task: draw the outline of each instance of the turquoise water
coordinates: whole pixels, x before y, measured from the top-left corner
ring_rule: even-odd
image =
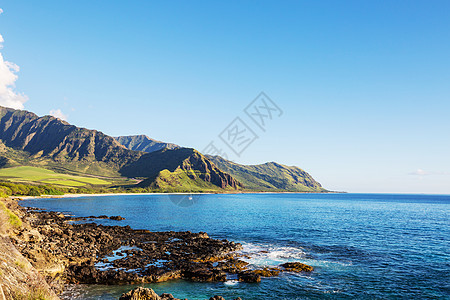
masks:
[[[341,194],[239,194],[235,195],[207,195],[195,196],[187,205],[185,196],[149,195],[126,195],[49,199],[25,200],[22,205],[70,213],[76,216],[103,215],[121,215],[127,219],[123,221],[100,220],[101,224],[128,225],[137,229],[148,229],[154,231],[205,231],[212,237],[242,242],[245,251],[254,256],[248,261],[256,266],[274,266],[287,261],[300,261],[315,267],[315,271],[310,274],[295,274],[285,273],[275,278],[265,278],[258,284],[237,283],[232,281],[224,283],[195,283],[181,280],[147,285],[159,293],[168,292],[179,298],[205,299],[216,294],[229,298],[240,296],[244,299],[365,298],[450,298],[450,196],[438,195]],[[131,287],[86,286],[73,288],[80,299],[115,299]],[[270,253],[260,253],[265,249]]]

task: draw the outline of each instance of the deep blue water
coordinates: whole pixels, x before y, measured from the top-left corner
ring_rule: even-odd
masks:
[[[181,280],[147,285],[159,293],[168,292],[179,298],[206,299],[216,294],[222,295],[227,299],[239,296],[243,299],[364,298],[450,298],[450,196],[438,195],[343,194],[231,194],[194,196],[192,201],[181,195],[127,195],[25,200],[22,205],[70,213],[76,216],[103,215],[121,215],[127,219],[121,222],[106,220],[102,224],[127,225],[137,229],[148,229],[154,231],[205,231],[212,237],[241,242],[247,252],[252,253],[253,258],[248,261],[257,266],[274,266],[287,261],[300,261],[315,267],[315,271],[306,275],[285,273],[275,278],[264,278],[260,284],[233,283],[194,283]],[[76,299],[117,299],[123,291],[129,290],[131,286],[119,287],[91,286],[75,290],[82,294]],[[265,249],[270,253],[260,253]]]

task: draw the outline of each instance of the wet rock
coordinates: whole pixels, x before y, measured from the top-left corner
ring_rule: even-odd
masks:
[[[226,273],[218,270],[212,269],[209,268],[204,266],[199,266],[201,267],[194,268],[184,271],[184,277],[187,279],[195,281],[207,282],[218,281],[226,281],[227,277],[226,278]]]
[[[224,262],[220,262],[218,265],[218,267],[223,269],[225,271],[234,274],[236,274],[245,270],[249,264],[247,262],[237,259],[233,257],[228,259]]]
[[[110,217],[109,218],[109,219],[114,220],[120,221],[121,220],[125,220],[125,218],[121,216],[112,216]]]
[[[261,277],[260,275],[255,273],[252,271],[243,271],[245,272],[238,273],[238,280],[243,282],[252,283],[256,283],[261,282]]]
[[[239,281],[252,282],[259,282],[262,276],[268,276],[277,273],[273,270],[247,271],[248,263],[239,259],[240,255],[235,252],[242,249],[241,244],[223,240],[212,239],[204,232],[197,233],[189,232],[154,232],[147,230],[135,230],[128,226],[108,226],[91,223],[71,224],[75,218],[68,217],[60,218],[56,212],[32,211],[33,227],[41,235],[41,239],[27,238],[31,241],[24,243],[17,242],[18,249],[32,260],[38,253],[37,249],[46,249],[46,257],[50,257],[63,266],[61,273],[68,283],[85,284],[134,284],[160,282],[177,279],[207,282],[226,281],[228,274],[238,274]],[[115,260],[109,260],[113,255]]]
[[[313,267],[299,262],[289,262],[281,265],[286,271],[297,272],[297,273],[302,272],[309,272],[313,271]]]
[[[271,277],[278,276],[281,270],[278,268],[269,268],[265,267],[267,268],[255,270],[253,271],[254,273],[259,275],[263,277]]]

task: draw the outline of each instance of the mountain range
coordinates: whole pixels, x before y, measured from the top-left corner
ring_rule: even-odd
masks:
[[[276,163],[270,163],[254,166],[248,166],[237,164],[216,156],[206,156],[194,149],[154,140],[144,135],[111,137],[99,131],[77,127],[52,116],[40,117],[31,112],[0,107],[0,168],[23,166],[33,166],[60,172],[102,177],[129,179],[132,183],[128,182],[127,187],[137,187],[146,188],[156,191],[215,191],[274,191],[319,192],[326,191],[308,173],[296,167],[289,167]]]

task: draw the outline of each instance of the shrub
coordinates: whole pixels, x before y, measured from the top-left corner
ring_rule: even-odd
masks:
[[[12,212],[12,211],[7,208],[5,204],[1,201],[0,202],[0,209],[2,209],[5,213],[8,219],[8,221],[9,225],[15,228],[19,228],[22,226],[22,222],[19,217]]]
[[[30,196],[40,196],[41,194],[41,193],[37,187],[31,187],[28,192],[27,195]]]

